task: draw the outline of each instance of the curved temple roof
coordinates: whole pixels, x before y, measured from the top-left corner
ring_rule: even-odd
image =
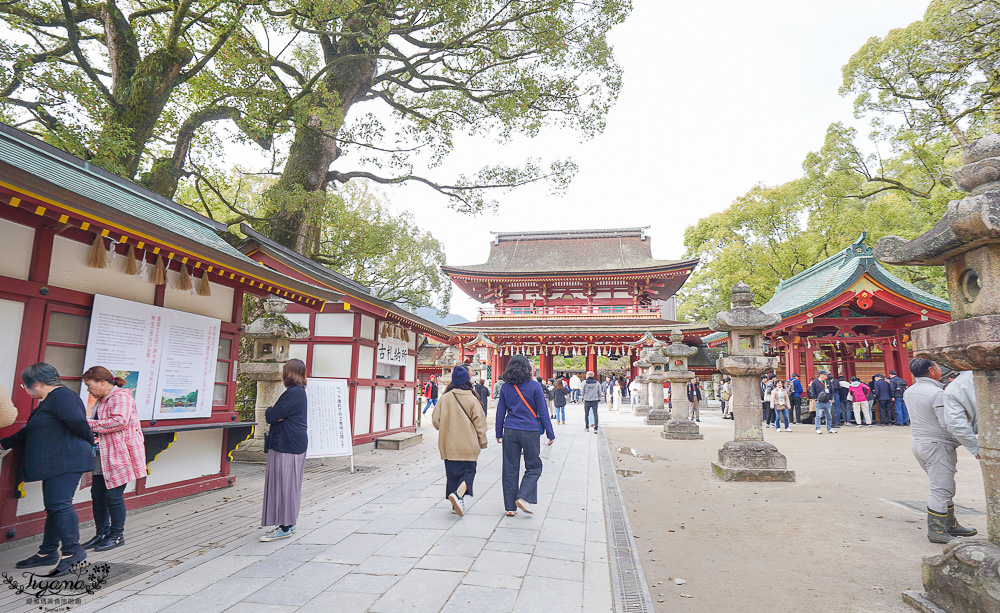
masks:
[[[495,233],[487,262],[475,265],[455,266],[442,266],[445,272],[451,274],[498,276],[518,274],[538,274],[608,272],[630,272],[695,266],[699,260],[659,260],[652,257],[649,237],[645,233],[646,227],[602,230],[583,230]]]

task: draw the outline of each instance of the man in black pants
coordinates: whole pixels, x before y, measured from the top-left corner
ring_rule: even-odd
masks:
[[[595,435],[598,430],[598,404],[600,397],[600,385],[594,377],[594,371],[587,371],[586,378],[581,387],[585,413],[585,430],[589,431],[590,425],[590,419],[591,411],[593,414],[593,423]]]

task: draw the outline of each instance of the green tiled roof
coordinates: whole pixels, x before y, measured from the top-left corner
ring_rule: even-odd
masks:
[[[784,318],[804,312],[833,298],[845,291],[866,273],[887,288],[927,307],[950,312],[949,303],[889,273],[875,258],[872,249],[864,244],[865,233],[856,242],[842,251],[790,278],[779,283],[773,297],[759,309],[767,313],[778,313]]]
[[[213,221],[153,192],[27,135],[5,124],[0,124],[0,160],[55,185],[133,217],[139,218],[155,224],[169,232],[190,237],[212,249],[222,252],[256,266],[256,264],[219,236],[216,232],[227,228],[223,225]]]

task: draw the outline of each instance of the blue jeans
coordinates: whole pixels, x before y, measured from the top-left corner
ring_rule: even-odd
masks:
[[[910,420],[907,408],[903,399],[904,398],[896,398],[895,403],[896,421],[897,425],[904,425],[908,424]]]
[[[789,427],[788,413],[787,409],[775,410],[775,422],[776,430],[780,428],[781,417],[785,418],[784,419],[785,428],[788,429]]]
[[[537,430],[527,431],[504,428],[502,443],[503,458],[502,463],[502,485],[505,511],[516,511],[516,499],[522,499],[532,504],[537,504],[537,483],[543,469],[540,454],[541,437]],[[518,480],[522,454],[523,452],[525,470],[519,485]]]
[[[565,405],[555,407],[556,415],[556,420],[561,422],[565,420]]]
[[[427,403],[425,407],[422,412],[424,415],[431,406],[436,406],[437,402],[437,401],[436,397],[432,399],[427,399]]]
[[[63,556],[73,556],[80,547],[79,542],[79,520],[73,504],[73,497],[80,483],[81,473],[69,472],[42,480],[43,501],[46,514],[43,540],[37,552],[41,555],[49,555],[60,549]]]
[[[831,403],[829,402],[824,403],[816,402],[815,406],[816,410],[814,421],[817,432],[821,430],[821,426],[822,420],[825,414],[828,433],[833,428],[833,420],[831,412]]]

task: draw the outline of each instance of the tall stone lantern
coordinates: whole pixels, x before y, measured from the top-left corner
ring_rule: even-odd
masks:
[[[647,359],[651,366],[647,376],[649,387],[649,402],[651,406],[644,422],[649,425],[665,425],[670,418],[670,413],[664,406],[663,384],[666,380],[665,376],[668,359],[659,349],[653,349]]]
[[[788,471],[786,457],[772,444],[764,441],[761,420],[759,381],[761,375],[774,369],[779,364],[779,357],[764,357],[763,331],[778,324],[781,319],[779,315],[766,313],[752,306],[752,292],[749,286],[741,282],[732,289],[731,310],[720,312],[709,324],[713,330],[728,332],[730,355],[717,360],[718,369],[732,377],[733,393],[731,399],[735,433],[734,440],[727,442],[719,452],[719,461],[711,465],[717,476],[727,481],[795,481],[794,471]]]
[[[992,134],[973,143],[963,152],[964,166],[954,174],[958,186],[971,193],[967,198],[950,202],[943,219],[928,232],[912,241],[888,236],[877,242],[875,251],[878,258],[889,263],[920,266],[945,265],[952,322],[912,331],[915,356],[933,360],[958,370],[972,370],[978,416],[980,460],[986,494],[988,539],[957,538],[946,547],[941,555],[923,559],[923,584],[926,592],[904,592],[903,598],[920,611],[1000,611],[1000,440],[1000,180],[1000,135]]]
[[[253,340],[253,356],[251,361],[239,365],[240,373],[248,376],[256,382],[255,422],[253,437],[241,443],[233,453],[233,459],[245,461],[263,461],[267,458],[264,449],[264,436],[268,428],[265,419],[265,411],[275,403],[285,389],[281,377],[284,364],[289,358],[290,340],[307,338],[309,331],[296,331],[295,325],[283,315],[287,306],[284,300],[272,296],[264,301],[264,314],[248,326],[244,333],[244,337]]]
[[[668,360],[668,368],[664,376],[670,382],[672,405],[671,418],[664,426],[661,436],[666,439],[681,440],[700,440],[704,438],[696,422],[690,419],[690,408],[686,393],[686,385],[695,375],[687,369],[688,359],[698,352],[697,348],[683,344],[684,334],[679,330],[673,330],[670,336],[671,343],[660,350]]]
[[[648,414],[651,408],[649,402],[648,371],[651,366],[647,359],[649,353],[649,349],[643,349],[640,354],[640,358],[632,364],[639,369],[639,373],[635,379],[638,385],[639,399],[633,409],[633,415],[639,416]]]

